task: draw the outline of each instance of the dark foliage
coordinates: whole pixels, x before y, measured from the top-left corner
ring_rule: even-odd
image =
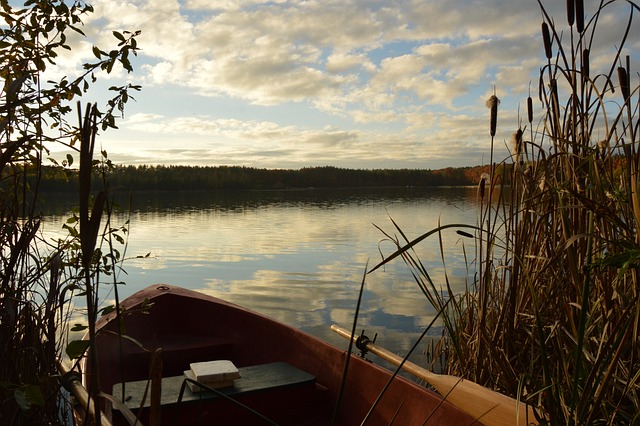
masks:
[[[488,166],[457,168],[449,168],[438,170],[408,169],[347,169],[328,166],[304,168],[295,170],[275,169],[264,169],[236,166],[203,167],[187,166],[118,166],[109,172],[109,180],[112,188],[117,190],[150,191],[198,190],[207,189],[233,189],[238,190],[257,189],[339,188],[354,187],[457,186],[476,185],[482,173],[489,170]],[[54,192],[65,192],[76,191],[77,179],[74,179],[75,171],[69,170],[62,172],[58,169],[50,169],[44,176],[40,184],[43,191]]]

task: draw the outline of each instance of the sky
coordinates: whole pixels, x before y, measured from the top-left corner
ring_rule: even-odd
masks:
[[[72,53],[58,61],[59,72],[77,73],[79,64],[91,60],[93,43],[108,51],[118,43],[111,31],[142,31],[137,40],[140,52],[132,61],[134,72],[101,75],[91,95],[100,100],[109,86],[126,82],[143,86],[117,123],[119,130],[103,132],[97,140],[115,163],[213,166],[224,165],[293,169],[326,165],[360,169],[399,168],[433,169],[488,164],[490,157],[489,111],[485,101],[494,93],[501,99],[494,155],[496,162],[509,156],[507,145],[513,131],[526,124],[526,98],[531,91],[538,122],[542,106],[537,97],[540,68],[546,63],[540,32],[542,14],[536,0],[413,0],[391,1],[361,0],[92,0],[96,12],[84,18],[86,38],[71,38]],[[608,69],[630,11],[628,3],[617,0],[600,19],[592,54],[592,70]],[[563,1],[542,1],[566,37],[570,34]],[[635,24],[626,49],[637,72],[640,46],[640,24]],[[585,0],[587,22],[598,2]]]

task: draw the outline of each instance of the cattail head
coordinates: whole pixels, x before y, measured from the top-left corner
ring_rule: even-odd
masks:
[[[518,129],[517,131],[513,133],[511,141],[511,152],[514,158],[514,161],[520,164],[522,161],[522,139],[523,133],[522,129]]]
[[[630,93],[630,88],[628,75],[627,71],[625,67],[618,67],[617,72],[618,70],[618,75],[620,87],[624,98],[625,102],[629,99]]]
[[[498,105],[500,102],[496,95],[494,94],[487,100],[486,105],[491,111],[490,116],[490,134],[492,137],[496,135],[497,121],[497,115]]]
[[[485,196],[486,185],[487,185],[490,179],[490,175],[486,173],[482,173],[479,183],[478,188],[479,196],[481,200],[483,200]]]
[[[584,80],[588,80],[590,71],[589,64],[589,49],[585,48],[582,53],[582,75]]]
[[[541,77],[539,80],[538,78],[538,99],[541,101],[539,102],[544,102],[544,96],[545,86],[544,81]]]
[[[576,0],[567,0],[566,3],[567,9],[567,13],[568,25],[571,26],[574,24],[574,1]]]
[[[552,50],[551,37],[549,27],[547,23],[543,21],[542,26],[542,32],[545,55],[547,59],[551,59],[552,57]]]
[[[531,123],[533,122],[533,102],[531,97],[530,95],[527,99],[527,108],[528,122]]]
[[[584,4],[583,0],[575,0],[575,10],[576,28],[579,33],[582,33],[584,30]]]

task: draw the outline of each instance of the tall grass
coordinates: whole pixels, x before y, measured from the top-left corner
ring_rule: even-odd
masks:
[[[0,424],[57,424],[69,418],[70,407],[62,397],[57,362],[65,353],[73,358],[81,356],[88,343],[66,341],[63,331],[67,329],[72,298],[85,298],[85,318],[91,328],[98,316],[98,288],[113,282],[123,254],[114,247],[114,240],[124,241],[121,235],[126,229],[112,225],[110,221],[112,204],[108,202],[105,181],[101,182],[103,191],[95,191],[97,184],[91,181],[92,175],[105,176],[112,165],[104,152],[99,160],[94,159],[93,152],[97,132],[115,126],[114,111],[122,112],[130,89],[137,90],[137,86],[112,87],[117,92],[102,112],[90,105],[83,115],[80,110],[77,124],[68,122],[67,116],[73,111],[72,100],[88,91],[100,70],[110,73],[116,63],[130,71],[129,53],[136,53],[135,33],[114,33],[119,48],[108,53],[94,47],[96,61],[83,64],[81,74],[76,78],[64,77],[58,82],[48,80],[44,73],[55,61],[59,51],[72,50],[66,43],[68,33],[81,34],[82,17],[93,10],[90,5],[79,3],[70,8],[65,2],[42,0],[17,9],[5,1],[0,6],[0,70],[3,80],[0,93]],[[69,234],[55,241],[44,237],[42,207],[45,202],[39,185],[46,170],[68,177],[74,160],[71,154],[61,163],[44,169],[50,148],[62,146],[78,151],[80,159],[79,210],[64,224]]]
[[[512,156],[493,168],[491,176],[479,183],[480,212],[475,234],[474,257],[475,278],[464,295],[442,294],[411,249],[416,241],[403,240],[394,256],[401,255],[430,300],[439,308],[450,298],[456,299],[444,322],[446,338],[441,345],[447,359],[447,373],[472,380],[539,407],[551,425],[633,424],[640,421],[640,302],[639,298],[640,226],[640,158],[638,134],[640,130],[640,88],[637,71],[630,69],[630,57],[625,55],[625,43],[640,8],[634,1],[604,1],[587,12],[581,0],[567,0],[567,19],[552,19],[541,2],[543,46],[547,62],[540,69],[539,96],[542,111],[535,111],[533,98],[527,99],[527,124],[519,123],[514,134]],[[605,70],[595,75],[590,58],[600,19],[611,7],[629,10],[623,33]],[[491,143],[496,121],[495,100],[491,102]],[[489,194],[500,194],[492,202]]]
[[[38,209],[41,202],[40,194],[25,182],[40,177],[41,169],[37,163],[23,168],[24,158],[11,158],[1,169],[6,180],[0,200],[0,239],[2,243],[0,285],[0,343],[0,399],[0,424],[56,424],[67,421],[72,415],[69,400],[63,397],[58,363],[65,355],[73,359],[79,358],[94,341],[99,305],[98,289],[114,279],[123,255],[115,248],[114,239],[121,239],[126,227],[115,228],[110,225],[111,207],[107,202],[105,191],[91,192],[91,175],[97,162],[93,158],[96,129],[96,108],[90,105],[78,128],[81,154],[80,163],[81,189],[79,195],[79,211],[67,220],[68,235],[55,239],[46,239],[41,231],[44,221]],[[75,324],[74,331],[88,329],[90,338],[85,341],[68,342],[66,333],[71,326],[71,318],[80,316],[87,325]],[[90,389],[94,403],[98,387],[94,384]],[[83,306],[82,310],[73,312],[75,304]]]

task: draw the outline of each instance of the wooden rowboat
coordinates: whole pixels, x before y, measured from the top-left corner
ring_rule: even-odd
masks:
[[[146,288],[121,302],[122,311],[119,322],[114,312],[102,317],[96,325],[97,335],[95,352],[97,371],[91,369],[89,363],[84,364],[85,384],[89,389],[96,378],[101,392],[112,395],[116,402],[102,402],[102,409],[114,424],[129,424],[122,403],[146,426],[152,423],[180,425],[192,424],[245,425],[279,424],[284,425],[332,425],[345,367],[346,352],[308,334],[262,315],[211,296],[178,287],[162,284]],[[351,355],[335,425],[359,425],[371,410],[366,425],[474,425],[474,419],[426,388],[402,377],[395,377],[386,391],[380,396],[392,375],[388,370]],[[231,387],[192,392],[189,386],[184,386],[184,373],[192,363],[228,359],[238,368],[241,377]],[[156,380],[148,388],[153,354],[160,354],[162,380]],[[161,406],[149,403],[151,399],[161,401]],[[258,416],[257,412],[273,423]]]

